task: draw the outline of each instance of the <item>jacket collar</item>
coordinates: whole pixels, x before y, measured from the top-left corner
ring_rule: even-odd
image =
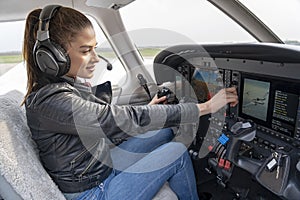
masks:
[[[65,75],[61,77],[62,79],[72,85],[74,85],[75,81],[76,83],[76,78],[72,77],[71,77]]]
[[[112,94],[111,83],[110,81],[105,82],[101,84],[91,87],[87,84],[82,83],[79,79],[71,77],[65,75],[61,77],[63,79],[70,84],[80,91],[83,92],[87,94],[93,94],[98,98],[106,102],[107,103],[111,103],[112,98]]]

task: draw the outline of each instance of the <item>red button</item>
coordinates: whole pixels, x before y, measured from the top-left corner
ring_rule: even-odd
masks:
[[[225,164],[224,169],[229,170],[231,166],[231,165],[230,161],[226,160]]]
[[[221,169],[222,167],[223,169],[224,165],[225,160],[221,158],[220,157],[218,165]]]

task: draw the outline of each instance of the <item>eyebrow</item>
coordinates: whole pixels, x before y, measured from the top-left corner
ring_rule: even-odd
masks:
[[[98,44],[97,42],[94,46],[92,45],[83,45],[78,48],[92,48],[97,46]]]
[[[88,45],[84,45],[79,47],[81,49],[90,49],[94,47],[89,45]]]

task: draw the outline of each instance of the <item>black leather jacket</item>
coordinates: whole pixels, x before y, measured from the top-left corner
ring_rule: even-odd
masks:
[[[30,94],[26,101],[26,112],[28,123],[32,133],[32,137],[37,144],[41,160],[46,170],[56,183],[62,192],[69,193],[80,192],[91,188],[99,184],[108,177],[112,170],[112,163],[109,150],[114,144],[125,139],[130,135],[134,135],[148,131],[168,127],[177,126],[181,123],[194,123],[198,122],[198,109],[195,104],[162,105],[144,106],[122,106],[112,105],[100,98],[105,96],[104,92],[97,98],[93,93],[90,88],[73,82],[66,81],[64,82],[48,84],[37,91]]]

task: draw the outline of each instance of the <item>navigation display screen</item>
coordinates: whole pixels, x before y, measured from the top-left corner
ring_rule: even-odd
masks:
[[[266,121],[267,119],[267,115],[269,99],[270,83],[268,82],[261,81],[245,78],[244,81],[243,99],[242,104],[242,113],[243,113],[261,120]]]
[[[298,95],[293,94],[277,90],[276,89],[275,93],[273,110],[271,124],[273,129],[283,133],[287,135],[292,136],[294,131],[294,127],[296,119],[298,109],[298,103],[299,99]]]
[[[249,118],[255,121],[256,123],[285,135],[292,137],[296,136],[297,116],[298,111],[299,107],[300,97],[300,83],[295,81],[295,82],[280,79],[272,77],[268,77],[256,76],[248,74],[242,74],[241,83],[241,89],[239,111],[239,116],[245,118]]]

